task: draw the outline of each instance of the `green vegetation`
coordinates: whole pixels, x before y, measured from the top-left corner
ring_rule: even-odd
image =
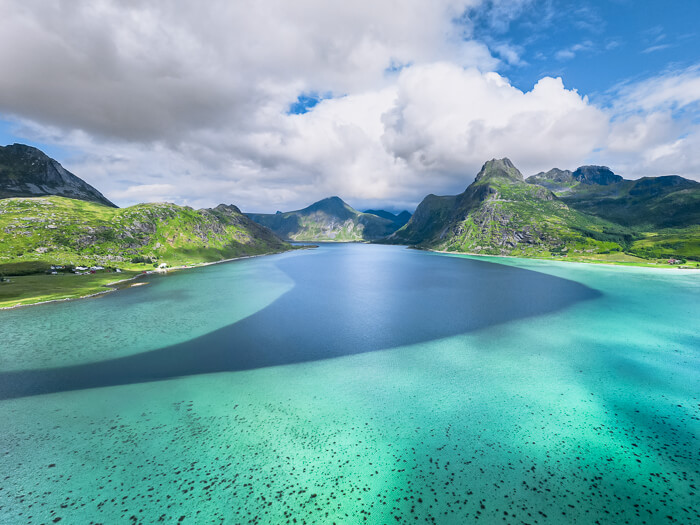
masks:
[[[250,220],[234,206],[222,204],[212,209],[197,210],[168,203],[142,204],[119,210],[98,191],[37,149],[26,145],[15,144],[0,148],[0,306],[6,306],[77,297],[103,292],[108,283],[128,277],[133,272],[149,270],[162,264],[168,267],[200,264],[245,256],[285,251],[292,248],[267,229]],[[73,269],[81,267],[94,267],[92,272],[79,271],[83,275],[73,275]]]
[[[471,185],[461,195],[444,197],[429,195],[419,206],[409,223],[389,237],[386,242],[414,245],[421,248],[481,254],[555,258],[589,262],[618,262],[624,264],[668,265],[667,260],[672,258],[688,265],[700,260],[700,227],[697,220],[700,200],[700,184],[677,177],[663,177],[626,181],[605,167],[585,166],[573,173],[556,169],[531,177],[526,181],[508,159],[488,161]],[[664,223],[680,227],[658,229]],[[559,190],[555,195],[549,188]]]
[[[55,196],[26,198],[12,198],[0,200],[0,275],[0,307],[84,296],[106,291],[105,284],[123,279],[139,271],[151,270],[162,262],[169,266],[192,265],[245,256],[284,251],[292,248],[272,233],[247,218],[234,206],[221,205],[213,209],[196,210],[167,203],[143,204],[121,209],[86,201]],[[106,268],[126,270],[121,273],[101,271],[88,275],[75,275],[70,271],[77,266],[102,266]],[[51,265],[60,265],[66,268],[52,270]],[[55,270],[58,275],[45,275]]]
[[[646,233],[641,239],[635,241],[631,246],[629,251],[634,254],[647,259],[666,259],[673,258],[697,262],[700,262],[700,226],[696,226],[680,229],[671,229],[661,230],[657,232]]]
[[[53,275],[28,275],[9,278],[9,282],[0,282],[0,309],[20,305],[28,305],[47,301],[78,298],[109,291],[108,285],[117,281],[131,278],[139,273],[135,272],[109,273],[103,272],[86,275],[63,274]]]
[[[167,203],[142,204],[123,209],[119,209],[84,201],[54,196],[29,198],[15,198],[0,200],[0,263],[38,261],[45,264],[96,265],[134,269],[152,269],[154,263],[164,262],[171,266],[215,261],[243,256],[282,251],[291,248],[267,230],[249,220],[233,206],[220,206],[211,210],[196,210]]]
[[[645,178],[637,180],[623,180],[609,185],[581,184],[567,192],[558,192],[557,196],[574,209],[632,228],[652,230],[675,228],[682,228],[700,223],[700,183],[676,176],[663,176],[665,177]]]
[[[51,271],[51,264],[44,261],[22,261],[24,262],[5,263],[0,265],[0,276],[20,276],[38,274],[44,274]]]
[[[246,214],[254,221],[270,229],[282,238],[298,241],[321,241],[352,242],[374,240],[385,237],[396,230],[399,226],[398,222],[369,213],[359,212],[337,197],[331,197],[315,203],[301,210],[272,214]]]

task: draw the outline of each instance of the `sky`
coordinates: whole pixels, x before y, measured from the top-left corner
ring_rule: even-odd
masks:
[[[205,3],[173,0],[56,0],[0,0],[0,145],[18,142],[37,146],[122,207],[141,202],[168,201],[199,208],[227,202],[252,213],[296,209],[335,194],[358,209],[413,210],[426,194],[457,194],[465,189],[487,159],[509,157],[525,176],[552,168],[573,169],[584,164],[605,164],[625,178],[677,174],[700,181],[700,3],[696,0],[427,0],[209,0]]]

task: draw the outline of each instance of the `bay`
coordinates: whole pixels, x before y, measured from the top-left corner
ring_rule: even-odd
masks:
[[[40,523],[59,518],[67,522],[176,521],[185,515],[185,522],[361,522],[382,523],[434,519],[439,523],[490,522],[657,522],[669,518],[688,523],[698,520],[696,488],[700,479],[700,343],[698,325],[700,281],[698,274],[514,259],[449,256],[388,246],[323,244],[319,249],[246,260],[152,278],[147,286],[117,292],[97,299],[0,312],[0,418],[0,522]]]

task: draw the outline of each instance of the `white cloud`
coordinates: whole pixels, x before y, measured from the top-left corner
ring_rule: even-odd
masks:
[[[594,44],[590,41],[585,41],[560,50],[555,53],[555,58],[561,61],[571,60],[578,54],[582,52],[586,52],[594,50]]]
[[[671,172],[699,176],[697,125],[679,121],[675,112],[693,107],[700,98],[697,69],[686,70],[622,88],[613,107],[600,109],[556,78],[544,77],[530,90],[522,91],[493,70],[520,61],[520,50],[507,45],[493,46],[497,59],[483,42],[472,39],[466,12],[483,0],[406,0],[360,0],[353,2],[262,0],[244,3],[213,0],[204,6],[189,2],[81,1],[52,3],[0,0],[0,114],[19,122],[30,141],[66,145],[72,153],[62,163],[121,205],[147,200],[171,200],[196,207],[232,202],[251,212],[294,209],[335,193],[357,206],[413,207],[426,194],[459,191],[468,185],[485,159],[509,156],[525,174],[556,166],[568,169],[596,159],[627,175]],[[333,93],[305,115],[289,115],[286,110],[301,92]],[[510,21],[529,0],[487,2],[493,19]],[[567,49],[574,54],[592,49],[590,41]],[[386,71],[393,63],[405,66],[401,71]]]
[[[473,174],[485,159],[508,156],[526,172],[540,169],[553,164],[571,165],[583,160],[605,135],[607,128],[607,117],[574,91],[565,89],[561,80],[547,77],[540,80],[532,91],[524,93],[511,85],[506,79],[495,73],[483,74],[475,70],[464,70],[448,64],[436,64],[404,71],[399,82],[399,96],[395,107],[385,115],[386,132],[383,138],[386,148],[417,170]]]
[[[691,178],[700,179],[700,130],[697,123],[700,116],[700,65],[677,71],[672,71],[632,84],[620,86],[617,90],[610,112],[613,117],[610,136],[607,141],[608,147],[598,154],[607,156],[607,162],[616,165],[619,173],[632,178],[649,175],[679,174]]]
[[[665,73],[631,85],[621,87],[615,102],[615,110],[621,112],[668,110],[672,109],[677,110],[686,108],[694,105],[696,110],[700,109],[697,106],[700,101],[700,66],[696,65],[682,70]]]

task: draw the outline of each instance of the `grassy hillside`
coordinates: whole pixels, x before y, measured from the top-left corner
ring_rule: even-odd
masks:
[[[167,203],[142,204],[122,209],[113,208],[95,203],[55,196],[27,198],[0,199],[0,262],[42,261],[59,264],[114,266],[137,269],[152,268],[155,263],[165,262],[169,265],[191,264],[214,261],[246,255],[283,251],[291,248],[269,231],[249,220],[234,206],[219,206],[213,209],[196,210]]]
[[[508,159],[488,161],[471,185],[461,195],[444,197],[428,196],[419,206],[411,219],[405,226],[389,237],[388,242],[403,243],[431,249],[462,252],[533,257],[565,257],[569,259],[629,262],[637,262],[647,259],[661,260],[672,257],[700,261],[698,245],[698,228],[666,230],[652,230],[628,226],[573,208],[568,202],[535,182],[548,175],[554,180],[552,185],[568,195],[573,190],[583,186],[586,194],[602,187],[594,182],[571,182],[571,172],[556,170],[529,179],[527,183]],[[685,203],[679,212],[685,216],[693,209]],[[590,166],[584,176],[598,175]],[[606,179],[616,180],[605,172]]]
[[[625,180],[609,185],[579,185],[571,191],[560,195],[561,199],[575,209],[627,226],[642,229],[684,228],[690,226],[700,224],[700,183],[676,176],[648,177],[633,181]]]

